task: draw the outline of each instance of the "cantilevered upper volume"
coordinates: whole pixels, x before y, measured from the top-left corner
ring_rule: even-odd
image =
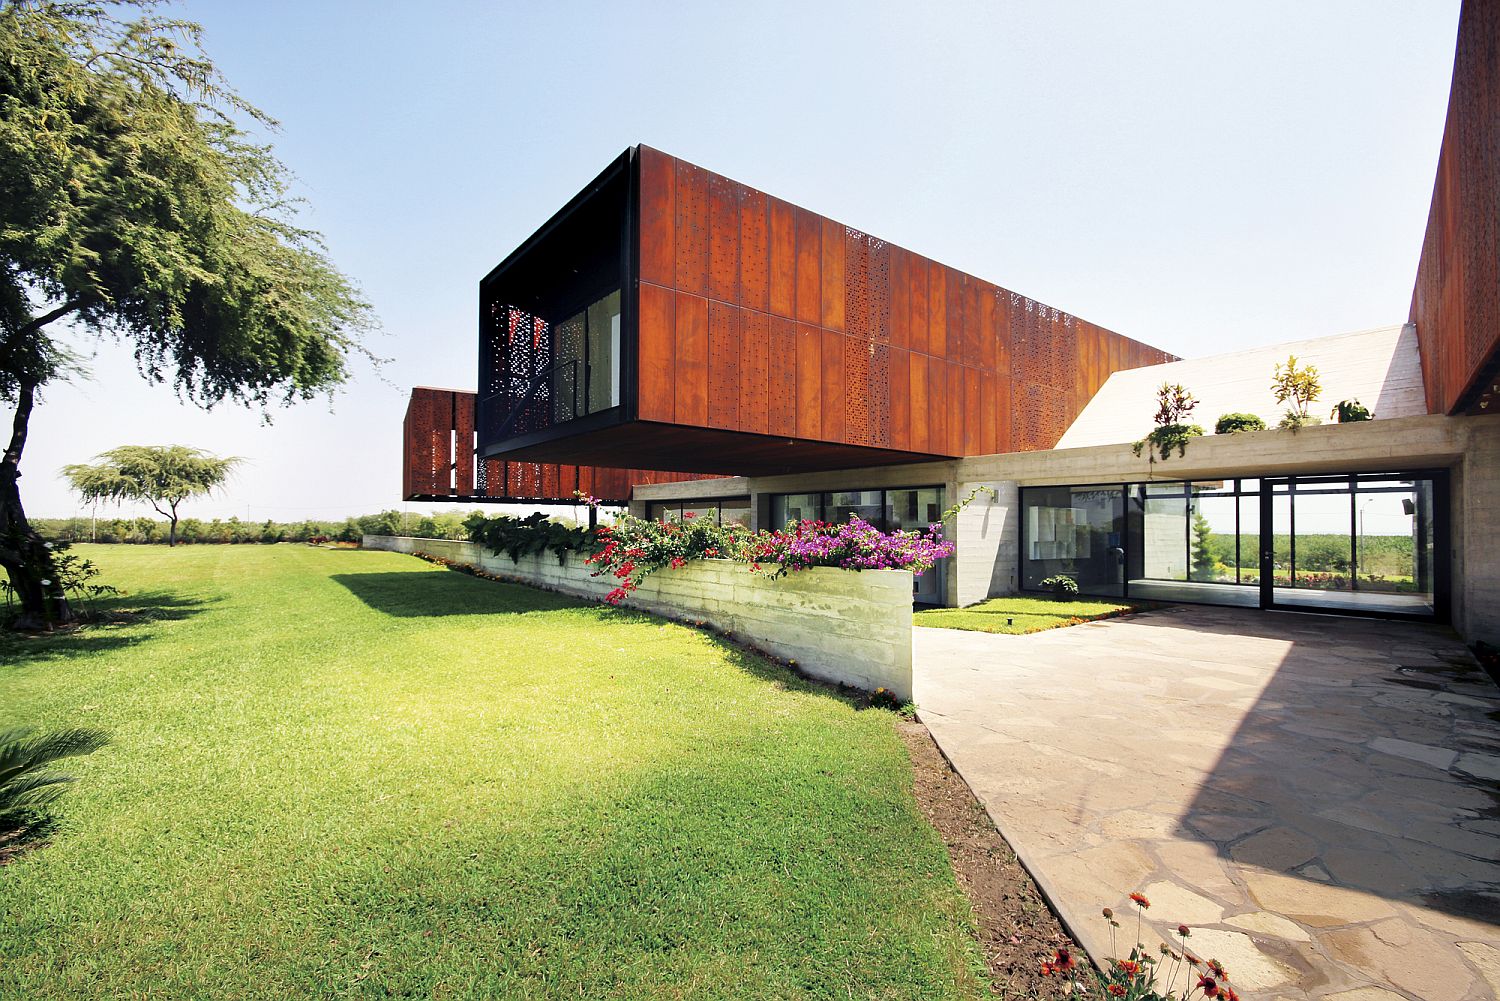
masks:
[[[645,146],[630,148],[480,283],[479,456],[666,470],[755,474],[847,468],[1052,447],[1095,390],[1114,371],[1170,361],[1172,356]]]

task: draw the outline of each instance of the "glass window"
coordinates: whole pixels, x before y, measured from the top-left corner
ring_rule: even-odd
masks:
[[[650,502],[647,507],[647,519],[661,522],[680,520],[682,513],[682,505],[677,502]]]
[[[1145,484],[1137,496],[1137,508],[1141,511],[1139,543],[1140,572],[1131,576],[1149,580],[1184,581],[1189,579],[1189,563],[1188,542],[1190,529],[1189,506],[1182,484],[1175,485],[1175,490],[1152,484]]]
[[[620,379],[621,297],[618,290],[593,303],[587,310],[587,413],[594,413],[620,405]]]
[[[698,502],[688,502],[683,505],[682,516],[684,520],[693,519],[711,521],[718,524],[718,507],[715,501],[700,501]]]
[[[823,499],[826,521],[835,524],[842,524],[855,516],[878,528],[882,528],[885,510],[882,492],[878,490],[862,490],[860,491],[841,491],[824,494]]]
[[[773,496],[771,502],[771,528],[777,529],[784,528],[789,521],[822,520],[821,495],[815,494],[786,494]]]
[[[751,506],[749,498],[734,498],[721,501],[719,509],[720,524],[724,525],[739,524],[749,528],[751,521]]]
[[[1124,491],[1117,487],[1047,487],[1022,490],[1023,521],[1022,588],[1037,589],[1043,580],[1056,574],[1073,577],[1082,593],[1115,596],[1123,594],[1124,566]]]
[[[885,530],[925,531],[942,516],[943,492],[941,488],[917,488],[885,491]]]
[[[557,324],[554,329],[554,350],[551,389],[554,423],[568,421],[583,415],[580,405],[580,382],[583,372],[585,344],[586,314],[579,313]]]

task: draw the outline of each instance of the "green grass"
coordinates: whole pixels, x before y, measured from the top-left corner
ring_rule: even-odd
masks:
[[[983,969],[968,909],[938,837],[917,811],[908,759],[889,711],[864,710],[699,632],[642,615],[463,576],[396,554],[281,547],[76,547],[131,593],[115,603],[152,617],[48,640],[0,639],[0,722],[97,725],[113,732],[114,745],[68,766],[81,779],[60,802],[54,840],[0,869],[0,997],[167,998],[419,997],[424,998],[942,998],[983,996]]]
[[[915,625],[920,626],[1020,635],[1143,610],[1159,606],[1153,603],[1085,599],[1061,600],[1048,597],[1005,596],[991,599],[959,609],[931,609],[914,612]]]

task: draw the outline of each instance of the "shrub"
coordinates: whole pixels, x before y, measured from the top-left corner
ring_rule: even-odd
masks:
[[[595,566],[593,576],[612,575],[619,584],[605,596],[609,603],[617,603],[638,587],[646,576],[665,567],[680,568],[692,560],[710,558],[742,558],[752,535],[749,529],[735,522],[723,527],[710,520],[695,518],[690,512],[682,521],[661,522],[622,515],[612,525],[599,527],[596,532],[600,549],[585,559],[586,563]]]
[[[1181,457],[1190,438],[1204,435],[1200,425],[1186,423],[1187,419],[1199,402],[1180,384],[1163,383],[1157,390],[1158,409],[1153,421],[1158,426],[1145,437],[1132,445],[1133,453],[1138,456],[1147,452],[1154,463],[1157,454],[1166,462],[1174,448]]]
[[[1374,414],[1356,399],[1340,401],[1331,412],[1330,417],[1337,420],[1341,424],[1368,421],[1374,419]]]
[[[766,573],[761,564],[774,564],[768,575],[774,577],[813,567],[834,567],[853,570],[878,569],[906,569],[918,576],[935,566],[936,560],[953,554],[953,543],[942,538],[942,523],[933,523],[926,532],[904,531],[883,532],[855,516],[848,521],[838,525],[812,520],[790,523],[785,529],[757,535],[752,552],[753,570]]]
[[[564,564],[568,553],[578,551],[593,552],[597,547],[588,529],[559,523],[538,512],[521,519],[503,515],[490,518],[476,512],[462,523],[469,539],[496,554],[504,553],[514,561],[549,550],[557,557],[559,564]]]
[[[1319,418],[1289,409],[1278,423],[1278,429],[1296,432],[1304,427],[1322,424]]]
[[[12,727],[0,731],[0,835],[10,834],[35,822],[46,807],[62,794],[65,785],[75,779],[51,770],[51,765],[64,758],[89,754],[107,744],[110,738],[104,731],[88,728],[69,728],[33,736],[34,730],[29,727]]]
[[[1076,597],[1080,591],[1075,579],[1067,575],[1058,574],[1044,579],[1038,584],[1042,589],[1051,591],[1056,598],[1065,598]]]
[[[1278,405],[1291,400],[1292,406],[1287,413],[1288,417],[1296,416],[1301,419],[1301,426],[1309,422],[1309,405],[1316,401],[1321,391],[1320,376],[1316,367],[1310,364],[1299,367],[1295,356],[1290,354],[1285,364],[1277,363],[1273,371],[1272,389]],[[1284,418],[1281,426],[1288,426]]]
[[[1266,430],[1267,426],[1264,420],[1254,414],[1236,413],[1228,413],[1219,417],[1215,425],[1214,433],[1219,435],[1245,432]]]

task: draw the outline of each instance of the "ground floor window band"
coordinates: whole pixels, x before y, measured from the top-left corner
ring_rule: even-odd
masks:
[[[1376,473],[1038,487],[1021,489],[1021,582],[1023,590],[1039,590],[1042,581],[1058,574],[1074,578],[1081,593],[1102,596],[1437,618],[1445,614],[1446,473]]]

